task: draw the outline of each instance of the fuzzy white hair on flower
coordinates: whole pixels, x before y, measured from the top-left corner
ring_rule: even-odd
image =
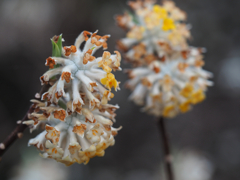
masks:
[[[118,46],[124,53],[125,59],[132,64],[135,68],[126,71],[129,75],[130,80],[126,81],[126,87],[133,91],[129,98],[139,105],[145,106],[142,110],[156,116],[170,117],[174,117],[180,112],[184,113],[191,109],[191,105],[198,103],[204,100],[207,87],[213,84],[208,78],[212,77],[212,73],[201,69],[204,64],[202,53],[206,50],[203,48],[190,47],[186,41],[190,38],[189,25],[185,25],[186,13],[176,7],[172,1],[164,1],[162,6],[155,4],[155,0],[138,0],[129,2],[130,7],[133,9],[133,13],[125,12],[125,14],[116,16],[116,20],[119,26],[128,30],[127,37],[118,41]]]

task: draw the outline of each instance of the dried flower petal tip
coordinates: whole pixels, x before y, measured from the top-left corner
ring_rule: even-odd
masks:
[[[189,27],[185,24],[186,14],[174,5],[173,1],[164,1],[162,5],[158,5],[152,0],[138,0],[129,2],[129,6],[133,9],[133,14],[126,13],[121,16],[117,16],[116,20],[120,27],[128,30],[126,37],[118,41],[118,46],[124,53],[124,57],[136,68],[126,71],[130,77],[125,86],[133,91],[129,98],[139,105],[144,106],[142,110],[156,116],[172,117],[176,116],[180,112],[184,113],[190,110],[193,104],[197,104],[205,99],[205,92],[208,86],[214,85],[209,79],[213,74],[202,69],[204,65],[203,56],[205,49],[192,47],[188,45],[187,40],[190,36]]]
[[[102,60],[98,62],[99,67],[101,67],[105,72],[109,73],[113,70],[112,69],[115,71],[118,70],[122,70],[120,66],[121,60],[121,55],[118,51],[114,51],[115,55],[111,55],[110,52],[106,51],[105,50],[102,56]]]
[[[114,145],[115,142],[114,137],[121,128],[121,127],[117,129],[112,127],[115,115],[114,111],[118,108],[118,106],[108,105],[103,105],[100,109],[96,109],[91,111],[86,107],[82,107],[82,114],[72,113],[68,113],[64,110],[56,106],[52,107],[45,106],[40,108],[40,112],[38,113],[35,112],[31,114],[32,120],[24,122],[30,126],[32,121],[32,130],[36,129],[36,127],[43,127],[45,130],[36,137],[29,141],[29,145],[33,145],[37,147],[42,152],[42,157],[54,159],[59,162],[63,163],[68,166],[76,162],[81,163],[87,164],[92,157],[99,156],[104,156],[105,150],[107,148]],[[33,101],[37,104],[41,105],[41,102]],[[51,114],[48,116],[44,116],[45,113]]]
[[[66,46],[63,48],[65,56],[68,56],[72,53],[76,53],[77,51],[76,46],[72,45],[68,47]]]
[[[120,64],[121,62],[121,55],[118,51],[114,51],[115,54],[111,54],[110,52],[104,51],[102,57],[95,57],[94,54],[100,47],[107,48],[107,40],[111,35],[107,35],[101,36],[97,35],[97,31],[93,33],[87,31],[83,31],[77,38],[74,45],[62,47],[62,52],[64,57],[50,57],[46,59],[46,66],[49,66],[50,70],[49,70],[44,74],[40,78],[42,84],[47,84],[48,82],[51,86],[49,90],[42,95],[41,99],[46,100],[50,104],[57,104],[59,100],[64,99],[69,95],[69,101],[71,101],[73,109],[78,109],[79,112],[83,104],[88,104],[93,107],[98,107],[101,103],[105,97],[104,92],[108,90],[110,91],[112,87],[119,90],[118,84],[120,83],[116,81],[114,76],[107,75],[113,70],[121,70]],[[85,42],[85,44],[81,50],[80,45]],[[80,93],[84,94],[84,99]]]

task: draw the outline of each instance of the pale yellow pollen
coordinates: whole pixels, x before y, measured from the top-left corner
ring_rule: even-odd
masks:
[[[114,96],[115,95],[109,91],[105,90],[103,94],[102,101],[101,99],[101,104],[103,104],[103,105],[108,103],[109,92],[110,93],[111,93],[110,98],[113,98]]]
[[[92,130],[92,133],[95,137],[98,132],[97,130],[96,130]]]
[[[190,97],[194,89],[192,85],[190,84],[186,84],[186,86],[180,91],[180,95],[181,95],[186,98]]]
[[[171,116],[171,112],[174,111],[175,107],[174,105],[168,105],[170,106],[166,106],[163,111],[163,116],[166,117],[170,117]]]
[[[143,85],[148,87],[149,89],[152,85],[152,83],[147,79],[149,78],[142,78],[141,81]]]
[[[204,66],[205,62],[201,59],[197,59],[196,61],[195,59],[195,65],[196,67],[200,67]]]
[[[74,126],[73,131],[73,132],[78,134],[79,135],[83,135],[85,131],[87,128],[88,127],[84,124],[80,124],[82,125],[78,125]]]
[[[190,110],[191,106],[191,101],[189,98],[188,100],[181,104],[180,104],[179,108],[182,113],[184,113]]]
[[[91,63],[94,59],[95,61],[95,57],[91,55],[93,50],[91,49],[89,49],[85,54],[83,58],[83,64],[87,64],[89,60]]]
[[[178,68],[180,72],[184,72],[185,70],[188,66],[188,65],[189,64],[185,63],[180,62],[177,67],[178,67]]]
[[[143,34],[145,30],[145,28],[141,26],[140,27],[138,26],[134,26],[127,34],[126,36],[129,38],[131,38],[141,40],[143,38]]]
[[[191,94],[191,97],[190,97],[192,104],[196,104],[203,101],[205,99],[205,95],[201,89],[199,89],[199,90]]]
[[[113,70],[108,66],[112,64],[112,60],[110,58],[111,55],[110,52],[106,51],[105,50],[102,56],[102,60],[98,62],[98,66],[101,67],[102,67],[102,68],[105,72],[109,73]]]
[[[162,82],[163,84],[163,90],[166,91],[170,91],[172,87],[174,84],[174,82],[168,74],[166,74],[163,78]]]
[[[46,125],[45,130],[46,128],[47,134],[45,136],[46,139],[52,141],[52,143],[56,145],[58,143],[60,135],[60,131],[58,131],[53,127]]]

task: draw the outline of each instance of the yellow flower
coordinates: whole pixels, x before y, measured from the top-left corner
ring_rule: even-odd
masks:
[[[182,113],[184,113],[190,110],[191,106],[190,107],[191,103],[191,101],[189,98],[188,100],[181,104],[180,104],[179,108]]]
[[[166,106],[163,111],[163,116],[166,117],[173,117],[175,113],[174,114],[175,106],[173,105],[168,105],[170,106]]]
[[[159,25],[161,21],[161,19],[164,19],[168,17],[168,14],[166,10],[160,6],[158,5],[154,5],[153,7],[153,11],[149,13],[148,14],[145,18],[145,22],[148,29],[151,29]]]
[[[173,31],[168,35],[168,39],[172,42],[173,45],[179,45],[180,43],[184,43],[185,42],[185,38],[182,36],[183,35],[178,32],[180,31],[175,30]]]
[[[130,38],[141,40],[143,36],[143,34],[145,30],[146,29],[142,26],[138,27],[139,26],[135,26],[127,33],[127,37]]]
[[[163,21],[163,25],[162,28],[164,31],[173,30],[177,27],[175,25],[173,19],[169,18],[165,18]]]
[[[180,95],[184,96],[186,98],[190,97],[193,91],[193,86],[189,84],[188,84],[181,90]]]
[[[154,12],[159,16],[156,16],[160,19],[162,19],[167,18],[167,14],[168,16],[166,9],[165,9],[158,5],[154,5],[153,8],[153,12]]]
[[[101,79],[101,83],[106,86],[110,91],[112,87],[114,87],[116,91],[117,86],[118,88],[118,83],[115,78],[115,76],[111,73],[107,73],[106,77],[105,77]]]
[[[102,56],[102,60],[98,62],[98,66],[101,67],[102,67],[102,68],[105,72],[109,73],[113,70],[108,66],[112,64],[112,60],[111,57],[110,59],[111,55],[108,51],[104,51],[103,55]]]
[[[150,13],[149,15],[145,17],[145,22],[148,29],[151,29],[159,25],[160,23],[160,19],[158,18],[156,13]]]
[[[199,90],[191,94],[191,98],[189,99],[191,99],[191,103],[194,104],[196,104],[203,101],[205,99],[205,95],[201,89],[199,89]]]
[[[108,103],[109,95],[109,93],[111,93],[110,96],[110,98],[113,98],[114,96],[115,95],[109,91],[105,90],[101,101],[101,104],[105,104],[104,105]]]

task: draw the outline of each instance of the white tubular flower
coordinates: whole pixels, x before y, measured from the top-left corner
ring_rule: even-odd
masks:
[[[42,106],[42,102],[32,100],[37,108],[38,109],[35,110],[39,112],[33,112],[31,115],[32,120],[26,121],[23,123],[30,125],[33,131],[37,127],[41,127],[45,129],[44,131],[34,138],[29,141],[29,145],[33,145],[37,147],[42,152],[42,157],[55,159],[56,161],[61,162],[68,166],[76,162],[79,163],[83,163],[87,164],[92,157],[99,156],[104,156],[105,151],[104,150],[110,146],[113,146],[115,142],[114,137],[121,128],[121,127],[117,129],[112,127],[115,115],[114,111],[120,107],[107,104],[109,105],[103,105],[101,109],[96,109],[92,111],[85,104],[82,108],[82,115],[78,114],[77,112],[69,114],[67,111],[57,106]]]
[[[35,111],[29,115],[30,120],[22,122],[29,126],[31,131],[41,127],[45,130],[34,138],[29,141],[29,145],[33,145],[43,152],[41,155],[45,158],[51,158],[68,166],[76,162],[87,164],[92,157],[99,156],[104,156],[104,150],[115,143],[114,137],[121,128],[113,128],[112,126],[115,121],[115,110],[120,107],[116,106],[107,103],[115,95],[111,92],[111,88],[119,89],[119,85],[111,71],[120,70],[121,55],[117,50],[113,56],[105,50],[102,57],[96,58],[93,55],[95,51],[101,47],[106,48],[107,46],[106,41],[109,36],[99,36],[95,33],[83,31],[76,40],[74,46],[63,47],[63,53],[64,58],[60,57],[48,57],[46,64],[50,69],[40,78],[42,83],[49,83],[50,89],[42,95],[41,101],[35,100],[31,100]],[[86,42],[81,51],[80,46],[85,40]]]
[[[100,107],[101,101],[105,103],[113,97],[110,92],[113,86],[115,90],[119,89],[119,82],[116,81],[115,76],[111,73],[112,69],[114,70],[121,70],[120,65],[121,59],[121,55],[117,50],[113,56],[105,50],[102,57],[97,58],[93,56],[96,51],[101,47],[105,49],[108,47],[106,42],[110,35],[101,36],[97,35],[97,30],[94,34],[87,31],[83,31],[76,40],[74,45],[68,46],[63,47],[63,54],[64,58],[60,57],[50,57],[46,59],[46,64],[51,69],[45,73],[40,79],[42,84],[47,83],[51,84],[52,86],[47,92],[42,95],[42,100],[48,99],[47,100],[50,105],[52,103],[57,104],[59,100],[66,98],[66,92],[68,92],[72,103],[72,107],[71,111],[81,113],[81,109],[85,102],[82,96],[86,96],[90,101],[89,105],[91,108]],[[94,96],[94,92],[99,92],[100,100]],[[81,51],[80,46],[85,40],[86,42],[82,50]],[[106,94],[109,96],[106,99]],[[82,94],[79,93],[81,90]],[[106,88],[102,87],[105,86]]]
[[[208,78],[212,77],[212,73],[206,71],[201,68],[204,64],[202,52],[206,51],[202,48],[189,47],[186,40],[191,37],[188,26],[184,22],[186,19],[186,14],[174,5],[173,1],[164,1],[162,6],[155,4],[154,0],[130,1],[129,4],[134,12],[133,14],[127,13],[117,16],[116,19],[119,26],[128,30],[127,37],[118,41],[118,47],[125,52],[125,58],[136,68],[126,71],[129,75],[130,80],[128,80],[125,86],[133,91],[129,99],[140,105],[144,105],[143,111],[156,116],[170,117],[174,117],[180,112],[184,113],[191,109],[192,104],[196,104],[204,100],[207,87],[213,84]]]

